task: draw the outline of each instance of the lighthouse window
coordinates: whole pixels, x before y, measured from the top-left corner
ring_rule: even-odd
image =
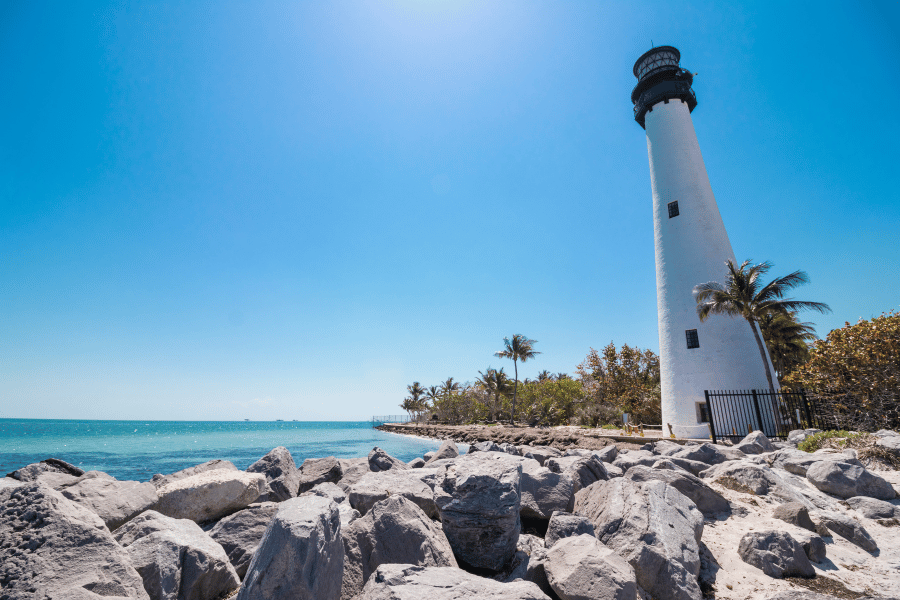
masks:
[[[696,329],[692,329],[690,330],[686,330],[686,334],[687,346],[688,349],[699,348],[699,343],[698,334]]]
[[[668,213],[669,219],[680,215],[679,210],[678,203],[679,202],[676,201],[668,203]]]
[[[698,423],[707,423],[710,421],[708,407],[707,403],[696,403],[696,410]]]

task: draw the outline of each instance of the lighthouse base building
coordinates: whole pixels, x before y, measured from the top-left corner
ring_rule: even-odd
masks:
[[[693,76],[679,66],[680,54],[673,46],[655,47],[640,57],[633,68],[639,81],[632,94],[636,121],[645,129],[648,149],[653,207],[660,355],[663,431],[669,433],[669,425],[677,437],[709,438],[709,413],[704,392],[708,390],[728,390],[769,389],[765,367],[750,324],[745,319],[713,314],[700,323],[692,291],[695,285],[711,281],[724,283],[727,272],[726,261],[735,261],[735,257],[709,181],[690,114],[698,103],[691,87]],[[726,430],[746,431],[747,423],[715,423]]]

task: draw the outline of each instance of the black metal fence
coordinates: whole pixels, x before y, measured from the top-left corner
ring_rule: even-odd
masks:
[[[706,390],[705,394],[709,418],[710,433],[714,444],[719,439],[728,439],[735,442],[746,436],[750,431],[759,430],[771,439],[785,440],[790,430],[812,428],[825,430],[834,429],[830,419],[824,418],[818,404],[805,390],[793,391],[746,390],[736,391],[712,391]]]
[[[405,423],[415,420],[408,415],[397,415],[375,416],[372,417],[372,428],[387,423]]]

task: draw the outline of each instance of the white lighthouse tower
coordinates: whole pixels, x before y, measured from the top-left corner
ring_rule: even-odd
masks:
[[[704,438],[709,436],[704,390],[768,389],[764,365],[750,325],[745,319],[714,314],[701,324],[692,293],[694,285],[711,281],[724,282],[727,271],[725,262],[735,257],[708,178],[691,117],[698,102],[691,87],[693,76],[679,66],[680,52],[673,46],[654,47],[637,59],[633,73],[639,80],[631,95],[635,119],[646,131],[652,185],[660,355],[663,431],[667,433],[669,424],[678,437]],[[747,423],[720,423],[716,425],[745,430]]]

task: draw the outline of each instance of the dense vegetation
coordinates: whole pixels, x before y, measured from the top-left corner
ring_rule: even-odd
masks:
[[[607,424],[622,424],[622,413],[629,413],[631,421],[652,424],[660,424],[659,357],[651,351],[623,345],[621,350],[611,343],[601,351],[591,349],[583,362],[576,367],[576,378],[564,373],[553,374],[544,370],[536,378],[517,381],[517,368],[512,379],[502,368],[487,367],[473,382],[459,383],[450,378],[440,385],[424,388],[419,381],[407,387],[409,394],[400,406],[412,416],[457,424],[482,422],[515,421],[532,425],[548,425],[577,424],[594,427]],[[494,355],[514,360],[514,367],[540,353],[533,349],[536,341],[518,335],[504,339],[506,349]]]

